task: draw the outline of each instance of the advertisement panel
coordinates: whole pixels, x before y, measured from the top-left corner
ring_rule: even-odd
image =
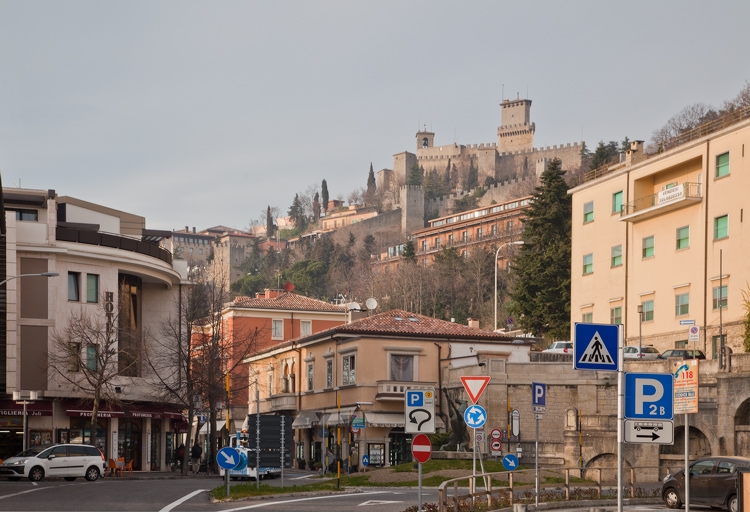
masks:
[[[694,359],[688,359],[672,363],[672,373],[674,377],[674,414],[694,414],[698,412],[698,360]]]

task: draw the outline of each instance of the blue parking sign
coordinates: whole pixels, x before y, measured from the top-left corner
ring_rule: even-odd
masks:
[[[652,419],[673,420],[674,379],[672,374],[625,373],[625,407],[624,416],[628,419]]]

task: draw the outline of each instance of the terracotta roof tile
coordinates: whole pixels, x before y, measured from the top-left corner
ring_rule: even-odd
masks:
[[[347,310],[346,306],[331,304],[327,302],[291,293],[285,293],[273,298],[263,298],[237,297],[232,305],[236,307],[264,309],[280,309],[331,312],[338,312],[343,313]]]

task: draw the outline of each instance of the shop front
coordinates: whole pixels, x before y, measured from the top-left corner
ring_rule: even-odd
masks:
[[[22,403],[17,403],[12,400],[0,400],[0,459],[5,459],[23,451],[23,439],[24,407]],[[26,413],[29,437],[29,446],[51,443],[53,439],[52,419],[53,403],[47,400],[37,400],[26,405]]]

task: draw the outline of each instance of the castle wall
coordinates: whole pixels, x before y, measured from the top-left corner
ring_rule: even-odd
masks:
[[[407,185],[400,188],[400,206],[403,213],[401,219],[401,225],[402,233],[408,235],[417,230],[425,227],[424,222],[425,205],[424,188],[420,186],[411,186]]]
[[[394,160],[393,167],[393,173],[396,183],[405,183],[409,171],[417,161],[417,155],[404,151],[406,152],[399,153],[393,156]]]
[[[519,193],[519,185],[527,184],[530,191],[536,185],[537,181],[536,175],[531,174],[527,176],[519,178],[515,178],[499,182],[489,187],[479,202],[479,206],[487,206],[494,203],[503,203],[527,194],[523,193]],[[475,192],[460,190],[449,195],[430,200],[425,201],[425,211],[430,212],[432,218],[446,216],[452,213],[455,201]]]

